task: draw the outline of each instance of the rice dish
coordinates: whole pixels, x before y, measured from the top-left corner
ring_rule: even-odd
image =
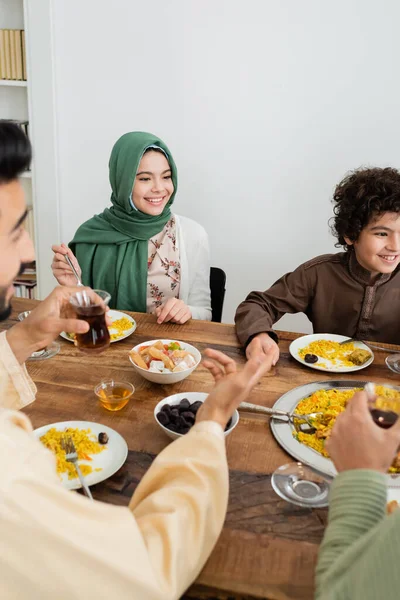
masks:
[[[330,360],[333,366],[340,366],[353,367],[357,364],[364,364],[362,363],[356,363],[351,356],[357,349],[353,342],[350,342],[343,344],[333,341],[320,339],[322,340],[315,340],[300,350],[299,351],[299,356],[303,361],[306,354],[316,355],[320,359]],[[371,354],[365,352],[365,362],[370,358]],[[326,365],[319,362],[315,363],[321,367],[326,367]]]
[[[333,426],[338,415],[345,410],[348,402],[357,391],[362,391],[362,388],[354,388],[349,390],[331,389],[324,389],[318,390],[311,395],[301,400],[297,405],[293,412],[300,414],[307,414],[317,412],[323,413],[322,416],[316,418],[312,423],[316,430],[314,434],[309,434],[298,431],[293,431],[293,436],[301,443],[311,448],[323,456],[329,459],[329,455],[325,447],[325,441],[329,438]],[[375,389],[376,395],[383,399],[386,398],[395,399],[400,401],[400,392],[388,387],[377,385]],[[392,472],[400,472],[400,462],[397,457],[389,471]],[[296,425],[302,422],[294,420]]]
[[[114,332],[110,332],[110,337],[111,341],[116,340],[123,336],[126,332],[130,330],[133,326],[132,322],[126,317],[113,321],[109,329]]]
[[[90,429],[67,428],[63,432],[53,427],[46,432],[40,439],[43,445],[53,452],[56,457],[57,473],[60,475],[64,473],[68,473],[68,479],[77,479],[77,475],[74,464],[66,461],[66,454],[61,445],[61,442],[65,434],[68,434],[73,440],[78,456],[78,460],[92,461],[91,455],[98,454],[107,448],[103,445],[99,444]],[[79,462],[79,466],[84,477],[94,471],[102,471],[99,468],[93,469],[92,466]]]

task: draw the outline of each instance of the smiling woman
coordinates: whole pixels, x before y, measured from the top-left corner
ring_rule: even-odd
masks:
[[[109,174],[112,191],[111,199],[112,207],[83,224],[78,230],[68,249],[65,245],[53,247],[55,255],[52,266],[54,275],[61,285],[68,285],[74,282],[72,271],[65,261],[65,255],[68,254],[84,283],[93,287],[107,290],[111,295],[110,307],[118,309],[154,313],[159,323],[170,321],[181,324],[192,318],[207,320],[211,318],[209,279],[210,271],[208,237],[203,228],[192,220],[172,213],[171,209],[177,190],[177,169],[169,149],[161,140],[152,134],[141,132],[132,132],[124,135],[114,144],[109,163]]]

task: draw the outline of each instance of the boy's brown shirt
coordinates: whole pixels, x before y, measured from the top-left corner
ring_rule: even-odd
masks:
[[[241,344],[246,345],[250,337],[262,332],[269,332],[274,324],[286,313],[305,313],[312,323],[314,333],[333,333],[368,340],[400,344],[400,265],[392,274],[381,274],[371,285],[370,273],[357,262],[354,250],[346,252],[319,256],[301,265],[294,271],[285,275],[264,292],[252,291],[238,307],[235,317],[237,335]]]

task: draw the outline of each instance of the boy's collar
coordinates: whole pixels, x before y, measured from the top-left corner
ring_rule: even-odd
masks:
[[[398,271],[399,267],[392,273],[384,274],[381,273],[371,285],[370,279],[371,275],[369,271],[360,265],[356,257],[355,251],[352,249],[348,250],[349,258],[348,262],[349,268],[350,273],[355,280],[363,285],[370,286],[379,286],[385,283],[391,279]]]

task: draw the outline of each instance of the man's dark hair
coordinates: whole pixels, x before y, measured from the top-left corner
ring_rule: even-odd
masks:
[[[23,172],[29,168],[32,156],[32,151],[30,141],[18,125],[10,121],[4,120],[0,120],[0,184],[7,183],[16,179]]]
[[[335,215],[330,222],[333,235],[338,239],[336,246],[343,246],[347,249],[350,249],[345,240],[345,236],[353,242],[357,241],[362,230],[373,220],[386,212],[400,213],[400,172],[393,168],[364,168],[351,172],[337,185],[333,197],[334,207],[333,211]]]

